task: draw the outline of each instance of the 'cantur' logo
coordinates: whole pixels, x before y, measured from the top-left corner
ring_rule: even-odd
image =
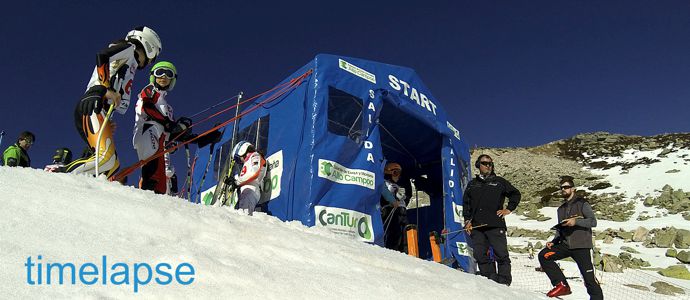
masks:
[[[371,216],[357,211],[332,207],[320,206],[315,206],[316,226],[325,227],[337,234],[344,235],[356,239],[369,242],[373,242],[373,233],[372,220]]]

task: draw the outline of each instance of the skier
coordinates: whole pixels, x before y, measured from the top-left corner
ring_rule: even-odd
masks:
[[[75,124],[79,133],[90,149],[91,155],[76,160],[67,166],[67,171],[77,174],[84,173],[95,174],[95,168],[96,154],[99,154],[99,172],[104,172],[109,177],[115,173],[119,167],[113,136],[114,130],[114,123],[101,129],[108,109],[112,104],[115,111],[124,115],[128,109],[134,76],[137,69],[142,69],[154,61],[160,53],[162,47],[160,39],[154,30],[148,27],[137,27],[130,31],[123,40],[116,41],[97,54],[96,66],[93,72],[85,93],[75,108]],[[99,149],[95,149],[99,132],[103,131]]]
[[[72,158],[72,152],[67,148],[58,148],[52,158],[52,164],[46,165],[44,171],[56,173],[60,173],[65,172],[66,167],[65,166],[71,162]]]
[[[161,61],[152,67],[149,78],[150,84],[143,88],[139,95],[135,108],[135,120],[133,144],[138,156],[139,160],[145,160],[157,153],[165,150],[165,146],[171,138],[175,138],[179,141],[186,141],[198,137],[189,130],[192,122],[189,118],[181,117],[175,122],[173,116],[173,109],[166,99],[167,95],[175,86],[178,75],[176,67],[169,61]],[[139,188],[146,190],[152,190],[158,194],[174,194],[177,189],[175,170],[170,161],[169,152],[143,165]],[[200,148],[221,138],[220,131],[214,131],[194,141]]]
[[[225,182],[233,192],[238,187],[240,188],[237,206],[238,209],[246,209],[250,217],[255,210],[261,196],[263,180],[266,174],[266,161],[262,154],[257,152],[253,144],[245,141],[240,141],[235,146],[232,151],[234,159],[239,163],[243,163],[240,173],[232,177],[226,177]]]
[[[23,131],[19,136],[16,143],[8,147],[3,153],[3,165],[13,167],[19,166],[20,167],[30,167],[31,162],[28,154],[28,150],[32,145],[35,141],[35,135],[28,131]]]
[[[405,252],[407,247],[406,239],[403,233],[405,227],[408,223],[406,209],[406,189],[398,184],[402,171],[400,164],[394,162],[386,163],[384,170],[384,180],[386,187],[382,192],[381,203],[381,210],[384,229],[384,246],[389,249]]]

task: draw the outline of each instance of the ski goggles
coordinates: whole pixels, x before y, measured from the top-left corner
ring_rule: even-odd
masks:
[[[153,71],[153,75],[156,77],[166,77],[171,78],[171,79],[175,77],[175,75],[173,71],[169,69],[164,68],[160,68]]]

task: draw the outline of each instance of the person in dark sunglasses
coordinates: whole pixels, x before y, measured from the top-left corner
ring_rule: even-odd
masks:
[[[553,289],[546,294],[550,297],[556,297],[571,294],[571,290],[566,278],[556,262],[570,256],[577,264],[591,299],[603,299],[602,289],[596,279],[590,253],[593,247],[592,236],[592,228],[597,226],[597,221],[591,206],[584,198],[577,196],[573,176],[563,176],[560,181],[560,190],[565,202],[557,209],[558,223],[554,239],[546,244],[546,248],[540,251],[539,258],[541,267],[550,279]]]
[[[465,221],[465,231],[469,234],[473,244],[473,254],[478,264],[480,275],[505,285],[510,285],[512,281],[511,266],[507,244],[506,230],[507,226],[504,218],[516,209],[521,199],[521,193],[507,180],[494,174],[494,161],[489,155],[483,154],[478,157],[474,166],[479,169],[479,174],[469,182],[463,196],[463,217]],[[491,247],[493,251],[495,260],[491,259],[488,253]],[[506,198],[508,198],[508,204],[504,207]]]

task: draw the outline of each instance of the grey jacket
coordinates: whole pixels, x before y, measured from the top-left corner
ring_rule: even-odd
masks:
[[[577,219],[574,227],[559,226],[556,232],[556,235],[552,242],[555,244],[564,243],[571,249],[586,248],[593,248],[592,237],[592,228],[597,226],[597,221],[591,206],[584,198],[575,197],[561,205],[557,211],[559,224],[564,220],[574,216],[579,216],[583,218]]]

